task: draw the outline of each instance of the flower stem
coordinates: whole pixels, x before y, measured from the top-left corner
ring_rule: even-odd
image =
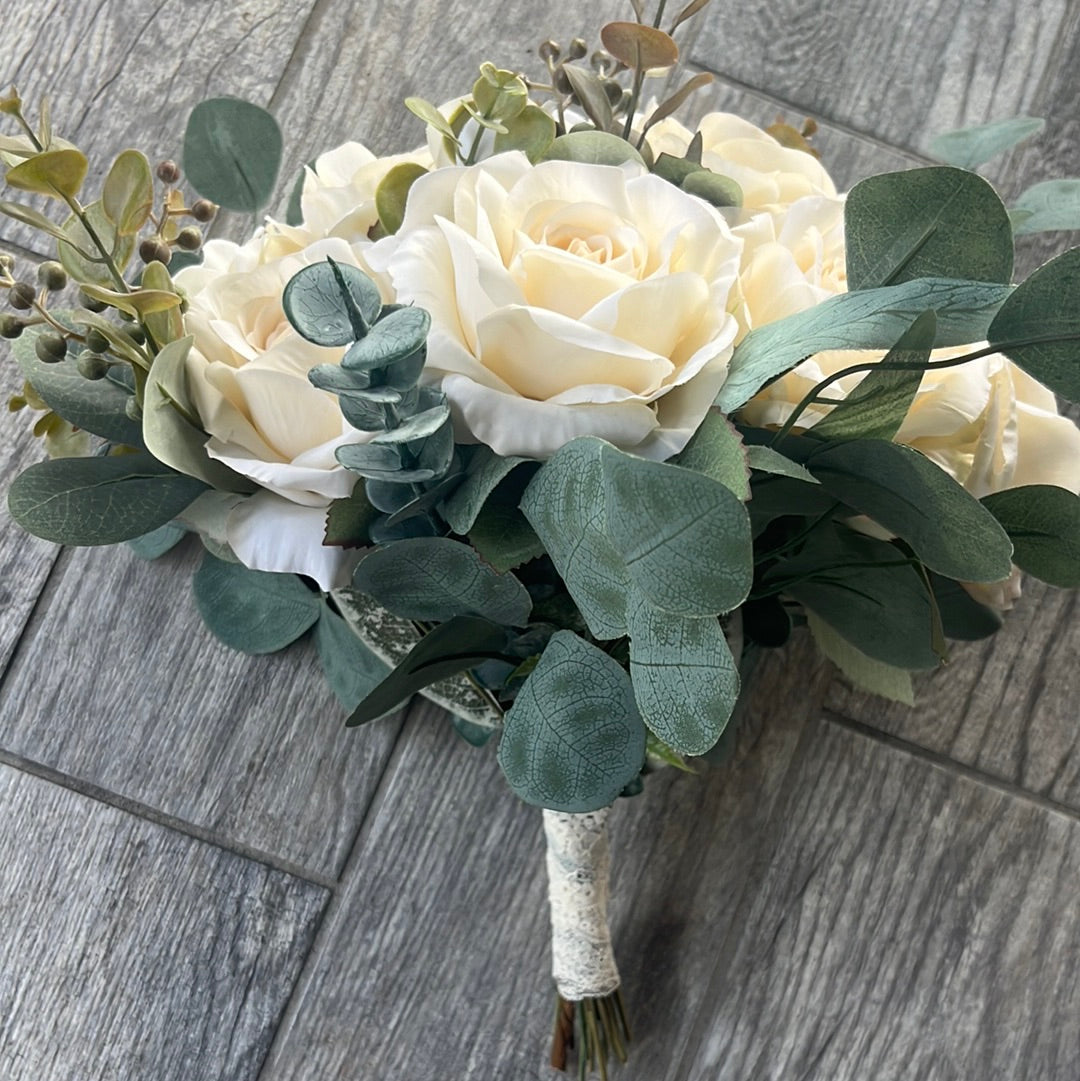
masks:
[[[557,1070],[567,1072],[571,1049],[575,1053],[578,1078],[582,1081],[594,1072],[598,1074],[601,1081],[608,1081],[608,1065],[612,1057],[624,1064],[628,1061],[627,1047],[631,1040],[631,1034],[626,1019],[625,1006],[620,989],[606,996],[586,998],[575,1002],[556,994],[554,1028],[551,1052],[551,1066]]]

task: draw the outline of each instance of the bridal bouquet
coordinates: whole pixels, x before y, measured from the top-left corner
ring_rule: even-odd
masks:
[[[235,99],[208,100],[190,114],[181,167],[127,149],[101,174],[52,128],[46,104],[35,125],[15,90],[0,100],[13,132],[0,137],[10,195],[0,211],[48,237],[57,255],[31,273],[4,256],[0,279],[12,309],[0,321],[26,385],[10,406],[32,409],[49,458],[23,471],[9,490],[11,516],[33,534],[71,545],[127,543],[151,558],[193,532],[206,548],[193,591],[209,629],[236,649],[272,653],[311,631],[327,677],[355,726],[379,719],[421,691],[447,706],[461,735],[479,746],[494,736],[509,788],[544,811],[557,995],[553,1063],[606,1074],[609,1056],[625,1057],[629,1032],[607,925],[607,811],[656,768],[724,754],[753,658],[803,626],[856,685],[911,702],[911,674],[945,662],[950,640],[992,635],[1017,592],[1021,570],[1064,588],[1080,585],[1080,433],[1054,398],[1080,399],[1080,249],[1067,252],[1013,285],[1013,235],[1080,226],[1080,181],[1035,185],[1010,210],[974,168],[1041,126],[1025,117],[948,135],[935,148],[944,165],[873,177],[840,196],[812,146],[813,124],[759,129],[729,114],[707,114],[692,131],[673,116],[710,77],[670,78],[664,100],[646,99],[645,83],[676,68],[680,27],[704,6],[695,0],[663,27],[634,2],[634,20],[604,26],[600,49],[544,42],[539,79],[484,63],[471,90],[443,106],[408,99],[420,146],[381,158],[354,141],[305,166],[283,217],[267,216],[245,243],[202,237],[219,207],[259,214],[276,191],[283,138],[267,112]]]

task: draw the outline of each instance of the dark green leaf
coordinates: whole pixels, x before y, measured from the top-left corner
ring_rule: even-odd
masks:
[[[483,747],[489,742],[494,734],[495,729],[474,723],[460,717],[452,715],[450,719],[452,726],[459,736],[473,747]]]
[[[934,138],[930,145],[930,154],[939,160],[959,168],[972,170],[1027,139],[1042,132],[1045,127],[1044,119],[1025,116],[1018,116],[944,133]]]
[[[807,611],[807,620],[810,631],[821,652],[838,667],[843,674],[855,687],[873,694],[914,707],[914,690],[910,672],[870,657],[857,648],[812,611]]]
[[[380,516],[379,511],[371,505],[365,493],[365,489],[363,483],[357,483],[350,496],[332,501],[328,507],[324,542],[327,546],[350,548],[363,547],[370,543],[369,531],[371,526]]]
[[[465,479],[445,502],[440,511],[454,532],[461,535],[468,533],[489,496],[506,476],[526,459],[519,457],[502,457],[486,446],[480,445],[473,451],[468,463]]]
[[[161,557],[177,545],[187,535],[188,530],[182,526],[169,523],[139,537],[134,538],[126,542],[128,546],[138,558],[151,561]]]
[[[924,370],[890,369],[889,365],[927,365],[936,335],[937,320],[934,311],[928,311],[919,316],[885,357],[826,417],[814,426],[813,434],[817,437],[836,441],[859,438],[892,440],[903,423],[923,377]]]
[[[292,326],[306,339],[318,345],[330,347],[343,346],[362,338],[378,317],[382,307],[380,294],[373,281],[358,268],[328,260],[305,267],[292,277],[285,287],[282,298],[283,309]]]
[[[401,469],[401,458],[397,449],[393,446],[369,444],[348,444],[338,447],[335,453],[338,462],[346,468],[365,476],[372,475],[381,475],[388,472],[394,472]]]
[[[941,468],[912,448],[879,440],[856,440],[829,446],[813,457],[809,467],[830,494],[872,518],[875,522],[907,541],[926,567],[945,576],[961,580],[991,582],[1007,578],[1011,569],[1012,545],[1004,530],[984,507]]]
[[[551,638],[540,661],[520,692],[507,716],[497,758],[512,789],[524,802],[563,812],[584,813],[610,805],[640,771],[645,757],[645,728],[638,713],[629,676],[615,660],[569,631],[559,631]]]
[[[274,190],[282,155],[282,134],[274,118],[259,106],[236,98],[220,97],[201,102],[190,114],[184,138],[183,165],[187,180],[201,195],[230,210],[254,213],[267,204]]]
[[[818,481],[804,466],[767,446],[760,444],[751,444],[746,447],[747,463],[751,469],[775,475],[792,478],[816,485]]]
[[[853,290],[881,287],[927,277],[941,277],[1007,284],[1011,281],[1013,258],[1012,230],[1006,209],[992,187],[975,173],[945,166],[876,175],[856,184],[845,201],[845,231],[848,286]]]
[[[35,464],[15,478],[9,491],[8,504],[13,518],[28,531],[45,539],[73,545],[103,545],[133,539],[169,523],[207,488],[203,483],[170,470],[148,454],[138,453],[104,457],[56,459]]]
[[[498,571],[506,572],[544,554],[543,544],[519,508],[520,501],[531,478],[529,471],[523,469],[508,476],[497,487],[483,506],[469,532],[469,540],[483,559]]]
[[[373,551],[360,562],[354,575],[353,586],[401,618],[425,621],[440,621],[464,614],[481,616],[506,625],[523,626],[528,619],[532,604],[527,591],[513,575],[501,575],[485,564],[470,546],[441,537],[418,537],[397,542]]]
[[[644,165],[644,160],[634,147],[618,136],[606,131],[578,131],[561,136],[555,139],[544,156],[544,160],[563,160],[580,162],[589,164],[620,165],[629,160]],[[571,70],[569,65],[563,70]]]
[[[977,602],[961,584],[953,580],[931,573],[930,581],[942,620],[942,628],[946,637],[959,640],[977,640],[989,637],[1002,628],[1003,620],[999,613]]]
[[[250,654],[266,654],[281,650],[304,634],[319,618],[322,605],[319,595],[308,589],[296,575],[271,573],[251,570],[238,563],[226,562],[206,552],[193,580],[193,590],[197,606],[206,625],[216,637],[229,647]]]
[[[1004,528],[1014,544],[1013,560],[1021,569],[1048,583],[1064,588],[1080,588],[1080,498],[1066,489],[1051,485],[1029,485],[1000,491],[985,497],[982,502]]]
[[[351,630],[342,617],[323,604],[316,624],[315,643],[327,682],[344,709],[351,713],[358,705],[390,672],[389,666],[376,656]]]
[[[833,510],[839,511],[842,505],[818,483],[811,484],[797,479],[771,474],[754,481],[751,487],[751,497],[747,505],[755,537],[759,535],[771,522],[779,518],[788,516],[814,518],[827,514]]]
[[[504,627],[485,619],[472,616],[459,616],[439,625],[424,636],[378,686],[373,689],[354,711],[347,722],[350,727],[370,722],[395,710],[415,693],[440,681],[477,666],[505,649],[507,641],[507,632]]]
[[[682,190],[689,194],[699,197],[717,208],[734,207],[741,207],[743,202],[743,192],[741,186],[733,179],[703,168],[692,172],[682,182]]]
[[[938,279],[922,279],[891,287],[840,294],[799,313],[751,331],[736,348],[730,363],[728,377],[715,403],[724,413],[733,413],[753,397],[763,385],[818,352],[837,349],[891,349],[921,313],[934,309],[938,320],[937,346],[964,345],[985,339],[992,320],[1012,291],[1009,286]]]
[[[989,342],[1035,378],[1070,401],[1080,401],[1080,305],[1076,302],[1080,293],[1080,248],[1075,248],[1049,261],[1023,282],[1004,303],[988,329]]]
[[[496,134],[493,150],[496,154],[514,150],[518,150],[526,154],[530,161],[536,163],[544,157],[556,137],[556,126],[553,118],[540,107],[530,104],[513,119],[504,121],[506,132]]]

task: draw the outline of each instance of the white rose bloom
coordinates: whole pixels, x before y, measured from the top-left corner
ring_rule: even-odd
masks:
[[[705,115],[698,126],[703,142],[701,164],[714,172],[730,177],[739,183],[743,191],[745,210],[779,213],[798,200],[807,196],[836,196],[836,188],[828,173],[817,158],[804,151],[785,147],[765,131],[734,115],[716,112]],[[649,129],[646,140],[656,156],[666,153],[676,157],[684,157],[694,134],[674,118],[668,117]]]
[[[321,546],[326,509],[330,501],[349,495],[358,478],[338,464],[334,451],[344,444],[367,442],[374,434],[353,429],[342,416],[336,396],[313,387],[306,375],[315,365],[338,362],[345,350],[316,347],[298,335],[285,318],[281,300],[285,285],[298,270],[330,256],[342,263],[357,264],[351,245],[341,238],[322,239],[300,251],[274,258],[262,232],[243,246],[219,239],[206,243],[203,264],[180,271],[176,280],[189,296],[184,329],[195,338],[187,360],[189,389],[203,428],[208,434],[207,453],[258,484],[264,491],[238,504],[229,517],[228,542],[244,564],[255,569],[310,574],[324,589],[344,583],[351,557],[342,551]]]
[[[614,167],[557,161],[531,166],[522,153],[499,154],[471,168],[443,168],[419,180],[411,191],[404,223],[396,235],[377,242],[366,254],[372,266],[390,277],[398,302],[417,303],[433,316],[428,349],[428,376],[439,383],[451,403],[459,441],[483,442],[502,455],[520,454],[543,459],[574,438],[592,434],[645,457],[664,460],[679,451],[702,420],[724,380],[738,326],[727,310],[743,247],[714,208],[634,165]]]

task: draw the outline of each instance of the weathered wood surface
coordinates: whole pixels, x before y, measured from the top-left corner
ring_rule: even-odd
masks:
[[[0,1075],[6,1081],[120,1081],[255,1081],[292,984],[311,943],[327,894],[322,888],[111,807],[34,776],[0,764]]]
[[[537,813],[512,801],[488,752],[465,748],[430,709],[418,709],[395,748],[396,723],[345,734],[306,645],[272,659],[244,658],[218,647],[202,630],[189,599],[190,551],[148,568],[124,552],[67,552],[41,593],[54,552],[0,526],[0,673],[0,756],[124,807],[120,812],[37,778],[16,784],[0,835],[0,922],[19,931],[0,937],[0,989],[8,972],[4,945],[25,939],[20,1019],[88,1057],[50,1063],[35,1042],[32,1077],[167,1077],[184,1039],[209,1050],[181,1076],[260,1077],[260,1081],[451,1077],[543,1077],[550,994]],[[860,733],[804,722],[825,690],[821,670],[772,667],[737,762],[698,778],[661,777],[618,811],[615,931],[639,1038],[627,1081],[1017,1077],[1072,1081],[1076,1072],[1076,826],[1023,789],[1076,808],[1075,600],[1031,596],[999,642],[967,651],[910,713],[883,709],[833,685],[831,707],[926,749],[913,757]],[[14,77],[29,101],[48,87],[58,124],[102,157],[132,142],[156,156],[177,154],[186,110],[210,93],[236,93],[271,106],[287,128],[286,169],[348,137],[386,153],[421,142],[421,128],[398,104],[410,92],[439,101],[463,90],[480,59],[533,66],[536,44],[549,33],[562,42],[629,8],[620,0],[586,6],[422,0],[414,4],[149,2],[38,5],[9,0],[0,47],[0,79]],[[1076,111],[1080,10],[1063,0],[896,5],[850,0],[824,7],[787,0],[739,9],[715,3],[687,54],[728,78],[698,97],[696,111],[728,107],[758,122],[810,114],[823,122],[818,144],[842,187],[871,172],[917,164],[933,132],[1025,110],[1050,116],[1047,141],[1003,160],[993,172],[1006,186],[1080,170]],[[102,1024],[108,991],[80,998],[48,1028],[70,987],[58,912],[80,912],[85,940],[121,944],[101,975],[167,1000],[173,982],[186,1003],[178,1026],[166,1007]],[[61,844],[47,830],[74,822],[80,852],[64,854],[57,906],[39,920],[19,882],[48,881]],[[260,925],[271,945],[239,971],[198,932],[210,919],[223,938]],[[233,1052],[219,1037],[232,992],[249,980],[252,1003]],[[18,416],[0,418],[7,453],[1,483],[34,451]],[[817,854],[831,849],[845,856],[834,872],[807,880]],[[335,894],[298,980],[325,887]],[[971,769],[1016,786],[999,792]],[[109,625],[130,596],[123,628]],[[0,239],[27,239],[5,222]],[[769,953],[774,932],[792,948]],[[287,998],[268,1061],[258,1071]]]
[[[540,812],[508,797],[491,748],[476,752],[456,739],[438,713],[426,707],[410,717],[392,775],[362,835],[262,1081],[350,1076],[350,1063],[369,1063],[370,1077],[398,1076],[415,1081],[553,1076],[544,1064],[553,1001],[549,970],[546,894]],[[803,641],[764,662],[733,759],[690,778],[666,772],[649,778],[642,796],[618,802],[612,818],[614,871],[612,917],[617,957],[632,1007],[635,1036],[633,1076],[658,1081],[687,1037],[694,1014],[710,1005],[704,997],[715,958],[763,844],[775,799],[813,700],[820,698],[829,672]],[[782,680],[793,665],[801,673],[798,680]]]
[[[778,809],[780,840],[761,874],[749,883],[728,949],[718,952],[716,974],[692,1044],[675,1076],[688,1079],[938,1081],[1068,1081],[1080,1063],[1080,990],[1075,977],[1080,958],[1080,908],[1075,887],[1080,870],[1080,826],[1075,817],[1058,815],[830,723],[810,727],[786,803]]]

